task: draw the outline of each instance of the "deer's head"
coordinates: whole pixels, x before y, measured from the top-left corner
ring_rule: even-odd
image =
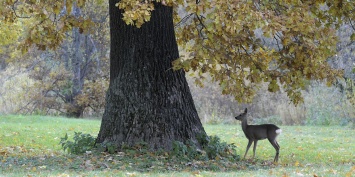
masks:
[[[242,113],[236,117],[234,118],[241,121],[243,121],[245,118],[247,113],[247,109],[246,107],[244,113]]]

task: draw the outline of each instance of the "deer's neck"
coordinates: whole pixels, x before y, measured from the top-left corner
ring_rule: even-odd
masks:
[[[245,118],[242,122],[242,130],[245,132],[248,126],[247,119]]]

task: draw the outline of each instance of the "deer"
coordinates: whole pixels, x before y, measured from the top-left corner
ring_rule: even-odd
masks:
[[[248,125],[247,120],[247,119],[247,108],[245,108],[244,113],[242,113],[236,117],[234,118],[236,119],[240,121],[241,121],[241,126],[243,131],[245,135],[248,140],[248,143],[244,157],[244,160],[252,143],[254,142],[253,155],[253,159],[252,157],[253,160],[255,156],[255,152],[258,140],[263,140],[267,138],[276,151],[276,156],[275,154],[274,162],[278,162],[280,146],[276,140],[277,136],[283,131],[280,128],[273,124],[250,125]]]

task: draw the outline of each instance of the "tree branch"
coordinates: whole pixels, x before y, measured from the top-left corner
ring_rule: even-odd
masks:
[[[18,0],[17,0],[13,3],[12,8],[12,9],[14,13],[17,18],[31,18],[31,16],[19,16],[16,12],[15,4],[18,3]]]
[[[354,24],[353,24],[351,19],[350,18],[349,16],[349,22],[350,26],[354,29],[352,30],[355,30],[355,28]]]
[[[193,13],[191,13],[187,15],[177,23],[174,27],[174,28],[178,27],[182,24],[183,24],[193,15],[195,14]]]
[[[202,19],[203,18],[204,18],[202,15],[198,16],[195,12],[195,15],[199,22],[198,26],[202,26],[201,27],[199,30],[198,28],[199,36],[204,40],[209,38],[205,37],[204,36],[202,32],[203,29],[206,28],[206,27],[203,22]]]

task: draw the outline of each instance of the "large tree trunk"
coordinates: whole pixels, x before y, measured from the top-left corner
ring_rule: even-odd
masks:
[[[145,24],[140,28],[127,25],[122,20],[122,11],[115,7],[117,0],[110,0],[110,28],[111,32],[110,79],[110,85],[107,94],[106,100],[107,100],[105,112],[102,119],[101,128],[97,139],[97,143],[110,142],[119,146],[123,144],[128,145],[132,145],[142,142],[147,142],[152,149],[171,149],[172,141],[178,141],[185,142],[190,139],[199,145],[196,139],[196,135],[205,133],[197,113],[183,70],[174,71],[172,68],[172,61],[178,58],[178,49],[175,37],[172,13],[172,8],[159,4],[155,4],[155,10],[152,12],[151,21]]]

